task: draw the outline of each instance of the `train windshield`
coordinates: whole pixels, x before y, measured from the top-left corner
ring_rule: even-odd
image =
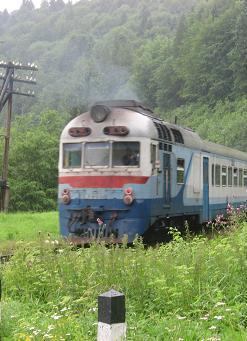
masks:
[[[96,166],[105,167],[109,166],[110,156],[110,143],[108,142],[95,142],[91,143],[87,143],[85,144],[84,165],[85,167],[89,167]]]
[[[112,163],[113,167],[122,166],[134,166],[139,167],[140,151],[140,143],[138,142],[113,142],[112,153]]]
[[[63,143],[63,168],[78,168],[103,167],[105,168],[110,167],[119,167],[123,166],[134,167],[140,167],[140,142],[125,142],[88,142],[84,144],[78,143]],[[82,156],[84,153],[83,163],[84,165],[82,167]],[[84,150],[82,154],[83,148]]]
[[[63,168],[81,168],[81,163],[82,145],[79,143],[67,143],[63,145]]]

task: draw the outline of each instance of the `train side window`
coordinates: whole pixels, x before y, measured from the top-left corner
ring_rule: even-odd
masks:
[[[247,187],[247,169],[244,169],[243,176],[243,181],[244,187]]]
[[[134,167],[132,166],[139,167],[140,159],[140,143],[138,142],[113,142],[112,155],[112,163],[113,167],[123,166]]]
[[[216,165],[215,168],[215,182],[216,186],[220,186],[221,172],[221,167],[220,165]]]
[[[222,166],[222,171],[221,169],[222,173],[221,172],[222,176],[222,186],[224,186],[224,188],[227,184],[227,168],[226,166]]]
[[[151,144],[150,149],[151,147],[150,153],[151,151],[151,160],[153,170],[155,168],[156,160],[156,146],[155,144]]]
[[[63,168],[81,168],[81,160],[82,148],[82,144],[80,143],[67,143],[63,144]]]
[[[228,167],[228,186],[231,187],[232,185],[232,177],[233,173],[232,172],[232,167]]]
[[[242,187],[243,185],[243,169],[239,169],[239,187]]]
[[[177,159],[177,184],[182,184],[184,183],[184,179],[185,165],[185,160],[183,159]]]
[[[216,185],[215,184],[215,166],[216,165],[212,164],[212,186]]]
[[[233,183],[236,188],[238,185],[238,168],[234,168],[233,175]]]

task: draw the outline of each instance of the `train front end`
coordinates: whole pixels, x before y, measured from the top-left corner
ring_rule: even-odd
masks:
[[[66,237],[78,243],[86,243],[96,239],[101,239],[107,241],[122,242],[124,237],[131,243],[137,235],[142,236],[150,225],[150,197],[152,189],[152,183],[151,179],[152,167],[150,160],[150,135],[156,134],[155,130],[151,121],[148,117],[137,112],[131,106],[131,100],[124,106],[109,106],[105,104],[95,104],[90,111],[80,115],[71,121],[62,132],[60,144],[59,173],[59,209],[61,234]]]

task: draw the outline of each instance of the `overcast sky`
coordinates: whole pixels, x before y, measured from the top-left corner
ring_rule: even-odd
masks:
[[[15,10],[19,9],[22,3],[22,0],[0,0],[0,11],[4,11],[2,10],[7,9],[9,13]],[[32,0],[32,1],[36,8],[39,7],[42,0]],[[80,0],[73,0],[72,2],[74,3]],[[68,2],[68,0],[64,0],[64,2]]]

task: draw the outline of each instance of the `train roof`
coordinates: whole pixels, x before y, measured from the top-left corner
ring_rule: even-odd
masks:
[[[189,148],[198,150],[215,155],[220,155],[229,158],[247,161],[247,153],[215,143],[203,140],[198,134],[191,129],[167,122],[158,117],[145,105],[139,102],[132,100],[116,100],[112,101],[104,101],[96,102],[91,108],[89,112],[80,115],[72,120],[65,128],[61,137],[66,141],[71,140],[69,133],[70,128],[77,126],[91,127],[92,131],[90,137],[94,139],[102,135],[102,129],[109,124],[115,125],[116,121],[118,126],[128,126],[129,132],[128,137],[132,138],[137,137],[147,137],[158,140],[167,144],[177,144]],[[108,118],[102,122],[94,122],[90,114],[94,108],[98,108],[103,107],[109,114]]]
[[[230,148],[223,145],[204,140],[195,132],[191,129],[167,122],[156,116],[152,110],[142,103],[134,100],[114,100],[112,101],[102,101],[94,103],[100,105],[104,105],[108,106],[112,108],[121,108],[134,111],[139,113],[150,118],[154,123],[157,129],[159,137],[167,137],[167,142],[171,142],[180,143],[184,145],[189,148],[198,149],[205,152],[222,155],[231,158],[247,161],[247,153],[245,153],[236,149]],[[172,133],[165,132],[165,128],[161,129],[164,126],[169,129]],[[171,135],[173,135],[173,140],[176,141],[172,141]],[[161,133],[158,131],[161,130]]]
[[[95,105],[104,105],[108,106],[112,108],[120,108],[132,110],[136,112],[138,112],[146,116],[153,117],[155,116],[154,112],[152,110],[142,103],[134,100],[113,100],[109,101],[104,101],[96,102]]]
[[[231,148],[226,146],[201,139],[199,135],[197,133],[190,131],[186,128],[176,125],[176,129],[179,129],[182,134],[184,137],[185,145],[188,147],[201,150],[203,152],[211,153],[212,154],[221,155],[229,158],[243,160],[243,161],[247,161],[247,153],[245,153],[236,149]],[[167,124],[170,128],[172,125],[168,123]]]

